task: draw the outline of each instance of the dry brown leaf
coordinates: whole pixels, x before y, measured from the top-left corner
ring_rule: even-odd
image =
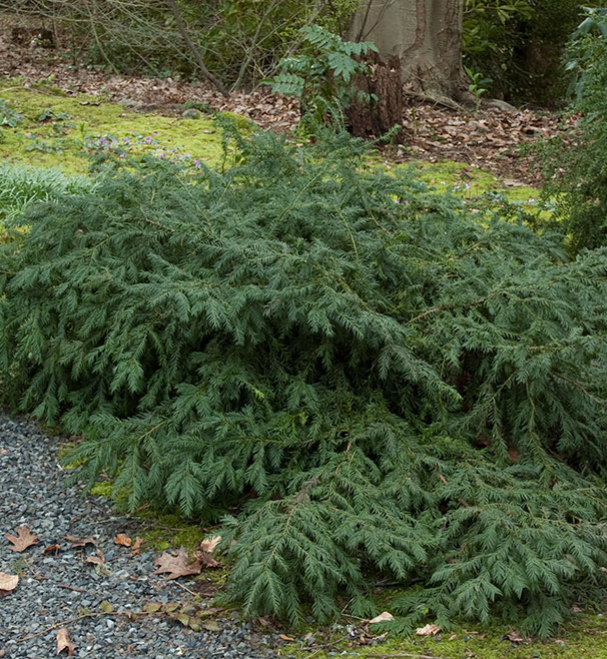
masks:
[[[279,638],[285,641],[293,641],[296,639],[293,637],[291,637],[284,634],[279,634]]]
[[[85,562],[97,565],[100,565],[105,563],[105,558],[103,553],[101,550],[97,550],[97,556],[93,555],[89,556],[85,559]]]
[[[213,558],[209,553],[205,552],[197,552],[195,555],[196,560],[203,566],[211,568],[220,567],[220,563]]]
[[[124,534],[122,533],[118,533],[114,539],[115,544],[127,547],[131,547],[132,543],[132,539]]]
[[[221,540],[221,536],[214,536],[204,540],[200,543],[200,547],[202,551],[207,553],[212,554]]]
[[[158,574],[169,573],[167,579],[172,580],[184,576],[200,574],[202,567],[197,555],[195,562],[190,563],[186,551],[182,549],[174,555],[165,552],[153,562],[160,567],[153,574]]]
[[[7,533],[6,537],[14,546],[10,547],[11,550],[18,552],[22,552],[31,546],[38,543],[38,536],[31,534],[30,529],[25,525],[17,529],[17,537]]]
[[[517,643],[523,642],[523,637],[516,631],[512,631],[508,634],[504,637],[512,642]]]
[[[87,544],[98,544],[90,535],[84,538],[80,538],[66,534],[65,538],[71,543],[73,548],[79,547],[83,547]]]
[[[389,621],[393,620],[394,618],[392,614],[388,612],[382,612],[382,613],[375,617],[369,621],[369,624],[371,624]]]
[[[138,555],[140,551],[142,545],[144,541],[141,537],[136,537],[136,539],[133,545],[131,553],[133,555]]]
[[[61,548],[59,544],[54,544],[48,546],[44,549],[42,553],[45,554],[51,553],[53,552],[57,553]]]
[[[424,636],[437,635],[441,630],[440,626],[432,624],[428,624],[421,628],[416,629],[416,635]]]
[[[1,572],[0,573],[0,598],[8,596],[17,586],[20,578],[16,575],[11,575]]]
[[[73,652],[78,646],[74,643],[71,640],[69,632],[67,628],[61,628],[57,630],[57,650],[56,655],[60,654],[63,650],[67,649],[68,653],[68,656],[72,656]]]

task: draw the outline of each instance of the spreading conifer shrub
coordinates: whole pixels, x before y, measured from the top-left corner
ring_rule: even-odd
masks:
[[[430,193],[409,173],[390,175],[366,165],[365,147],[343,135],[300,148],[274,135],[262,134],[239,142],[241,163],[225,171],[186,172],[162,163],[113,170],[102,175],[93,190],[28,209],[29,234],[12,232],[12,242],[1,246],[0,359],[3,397],[15,407],[86,437],[73,456],[85,461],[77,476],[91,485],[101,472],[115,478],[114,490],[134,508],[145,502],[182,508],[183,514],[208,523],[223,517],[222,544],[234,567],[223,600],[240,601],[248,614],[272,613],[296,622],[310,610],[320,619],[330,617],[348,602],[354,615],[374,612],[369,586],[384,577],[412,587],[390,605],[406,629],[430,615],[445,627],[458,615],[482,620],[499,613],[533,633],[546,635],[567,617],[572,603],[602,597],[607,563],[606,499],[602,487],[607,465],[605,397],[606,251],[587,252],[569,262],[558,237],[538,236],[522,225],[498,216],[483,222],[454,197]]]

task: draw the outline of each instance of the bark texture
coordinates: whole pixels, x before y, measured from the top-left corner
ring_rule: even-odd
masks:
[[[396,125],[402,125],[404,105],[403,101],[400,60],[394,56],[385,63],[378,54],[374,53],[367,59],[372,66],[373,74],[369,77],[364,77],[357,81],[357,87],[369,95],[375,94],[377,101],[369,103],[354,102],[348,112],[349,128],[351,133],[356,137],[371,138],[379,137],[389,131]],[[397,142],[402,142],[404,132],[401,128],[401,132],[394,137]]]
[[[404,84],[414,91],[447,96],[460,99],[466,87],[461,57],[461,49],[463,10],[463,0],[360,0],[361,4],[350,28],[349,39],[356,41],[373,41],[384,59],[399,57],[401,64],[401,73]]]

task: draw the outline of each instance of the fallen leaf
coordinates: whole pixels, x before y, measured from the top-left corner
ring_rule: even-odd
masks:
[[[448,640],[451,641],[455,640],[457,638],[457,634],[453,633],[453,635],[452,633]]]
[[[209,631],[218,632],[220,632],[224,629],[214,620],[208,620],[204,622],[203,621],[202,626],[203,628]]]
[[[195,555],[197,561],[201,563],[201,567],[203,565],[210,568],[220,567],[221,564],[212,557],[209,553],[205,552],[197,552]]]
[[[441,630],[440,626],[431,624],[427,624],[427,625],[421,628],[416,629],[416,635],[424,636],[435,635]]]
[[[85,562],[97,565],[100,565],[105,563],[105,558],[103,553],[101,550],[97,550],[97,555],[93,555],[89,556],[85,559]]]
[[[140,553],[141,546],[144,542],[142,538],[138,537],[136,537],[136,539],[133,545],[131,553],[132,555],[136,555]]]
[[[142,610],[147,613],[154,613],[159,611],[162,607],[162,603],[160,602],[147,602],[142,608]]]
[[[45,548],[42,553],[47,554],[53,552],[57,553],[60,549],[60,545],[56,544],[52,545],[50,545]]]
[[[10,547],[11,550],[18,552],[22,552],[30,546],[38,543],[38,536],[32,534],[27,526],[24,526],[17,528],[17,536],[14,536],[7,533],[6,537],[14,546]]]
[[[382,612],[382,613],[375,617],[369,621],[369,624],[371,624],[389,621],[393,620],[394,618],[392,614],[388,612]]]
[[[104,600],[100,603],[99,607],[102,612],[108,614],[112,613],[114,611],[114,607],[109,601],[105,600]]]
[[[513,631],[508,634],[507,634],[505,638],[515,643],[519,643],[523,641],[523,639],[520,634],[516,631]]]
[[[85,538],[80,538],[66,534],[65,538],[71,543],[73,548],[79,547],[83,547],[87,544],[98,544],[90,535]]]
[[[131,547],[132,543],[132,539],[124,534],[122,533],[118,533],[114,539],[115,544],[127,547]]]
[[[1,572],[0,573],[0,599],[7,596],[17,587],[20,578],[16,575],[11,575]]]
[[[72,656],[73,652],[78,646],[71,641],[68,629],[66,628],[61,628],[57,630],[57,650],[56,655],[60,654],[63,650],[67,649],[68,653],[68,656]]]
[[[153,574],[169,573],[168,580],[175,579],[184,576],[200,574],[202,567],[197,555],[195,562],[190,563],[186,551],[182,549],[174,555],[165,552],[153,562],[160,567]]]
[[[221,540],[221,536],[214,536],[204,540],[200,543],[200,547],[202,551],[207,553],[212,554]]]
[[[284,634],[279,634],[279,638],[280,638],[285,641],[294,641],[295,639],[295,638],[288,636]]]

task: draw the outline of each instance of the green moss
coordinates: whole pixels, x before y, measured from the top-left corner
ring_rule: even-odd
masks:
[[[176,513],[165,513],[147,508],[135,513],[135,517],[139,518],[143,523],[142,528],[139,534],[143,539],[148,547],[161,551],[165,551],[171,548],[178,548],[183,547],[191,553],[199,547],[201,541],[205,538],[206,534],[199,525],[186,522]]]
[[[396,639],[370,646],[349,646],[347,642],[341,642],[314,653],[314,659],[328,659],[332,656],[338,656],[344,651],[355,654],[359,657],[397,657],[425,655],[429,657],[448,659],[465,659],[474,657],[484,659],[607,659],[607,645],[604,640],[607,633],[607,618],[594,615],[584,615],[559,633],[557,638],[542,642],[527,641],[516,643],[506,637],[515,630],[504,626],[494,626],[489,628],[471,627],[459,628],[431,637],[416,636],[401,640]],[[293,655],[298,659],[311,656],[309,651],[297,651],[302,643],[294,643],[283,648],[282,655]],[[334,638],[344,636],[338,630]],[[389,623],[382,628],[389,631]],[[376,632],[371,625],[371,633]]]
[[[217,163],[221,155],[221,136],[211,120],[203,119],[194,121],[177,117],[166,117],[156,113],[148,114],[133,113],[121,105],[102,102],[96,97],[81,95],[74,97],[56,96],[46,89],[38,91],[12,87],[7,83],[0,87],[0,97],[6,100],[13,109],[21,111],[24,121],[15,128],[5,127],[1,129],[0,157],[15,162],[45,167],[56,166],[67,172],[82,172],[86,170],[88,163],[82,144],[85,138],[113,135],[120,141],[131,136],[152,137],[153,144],[139,144],[131,148],[135,155],[158,153],[162,151],[169,153],[190,154],[192,158],[211,164]],[[70,115],[70,119],[59,121],[51,120],[42,122],[38,119],[48,109],[57,116]],[[240,116],[243,121],[250,127],[250,121]]]
[[[539,198],[540,192],[537,188],[519,184],[515,181],[498,177],[491,173],[464,163],[446,160],[436,163],[427,163],[421,162],[413,163],[420,168],[420,178],[439,192],[446,190],[451,190],[465,198],[477,197],[487,193],[503,194],[511,202],[532,203]]]
[[[110,498],[112,494],[113,486],[112,482],[108,481],[101,481],[95,483],[91,489],[90,492],[92,495],[106,498]]]

